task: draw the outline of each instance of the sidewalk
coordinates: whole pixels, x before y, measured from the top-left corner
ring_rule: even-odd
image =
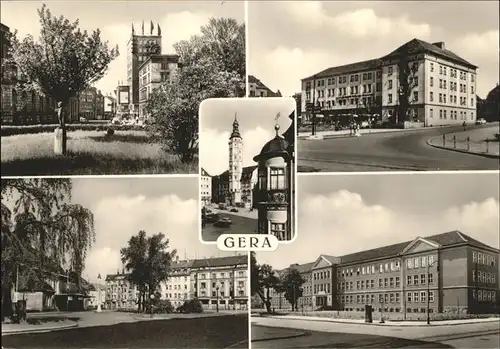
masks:
[[[448,126],[435,126],[431,127],[412,128],[402,129],[360,129],[360,133],[361,135],[382,133],[401,132],[422,131],[432,129],[447,127]],[[321,131],[316,132],[316,135],[325,138],[350,137],[355,137],[351,135],[351,132],[348,128],[347,130],[333,131],[335,130]],[[298,132],[298,138],[304,139],[308,137],[312,134],[309,130],[308,132]]]
[[[75,328],[79,326],[79,322],[69,321],[63,321],[61,322],[47,323],[42,325],[20,324],[2,324],[2,335],[19,334],[39,333],[70,329]]]
[[[268,341],[273,340],[286,339],[300,337],[306,335],[306,332],[298,330],[293,329],[275,328],[265,327],[261,327],[257,326],[252,327],[252,335],[251,342]]]
[[[495,137],[494,135],[499,132],[498,125],[492,124],[491,126],[477,129],[471,129],[464,131],[450,133],[440,136],[433,137],[427,140],[427,144],[435,148],[443,149],[460,152],[496,158],[500,157],[500,142],[496,141],[493,141]],[[492,140],[488,142],[487,140]]]
[[[380,323],[378,319],[373,319],[373,323],[367,323],[363,320],[349,319],[338,319],[323,317],[301,316],[294,316],[288,315],[286,316],[269,316],[269,318],[279,319],[296,320],[309,321],[338,323],[362,325],[376,326],[412,327],[445,326],[450,326],[468,324],[487,323],[498,322],[500,327],[500,318],[467,319],[451,320],[431,320],[430,326],[424,321],[387,321],[384,323]]]

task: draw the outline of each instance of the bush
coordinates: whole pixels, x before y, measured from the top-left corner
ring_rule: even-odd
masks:
[[[6,125],[2,125],[0,129],[0,136],[3,137],[17,135],[27,134],[48,133],[52,133],[59,126],[55,124],[38,124],[36,125],[18,126]],[[106,131],[109,129],[109,125],[103,124],[105,125],[85,124],[67,124],[67,131]],[[137,131],[144,130],[144,128],[140,126],[136,125],[116,125],[115,128],[122,131]]]
[[[159,300],[157,304],[154,307],[154,308],[153,312],[157,314],[167,314],[172,313],[174,312],[174,308],[170,301],[171,300],[165,299],[161,299],[163,300]]]
[[[188,300],[184,302],[184,304],[177,308],[178,312],[186,314],[191,313],[203,313],[203,308],[201,302],[197,299],[191,299],[193,300]]]
[[[109,136],[113,136],[115,131],[113,130],[115,129],[110,128],[106,131],[106,135]]]

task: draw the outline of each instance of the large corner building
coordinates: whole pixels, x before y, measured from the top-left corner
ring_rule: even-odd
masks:
[[[467,124],[476,123],[476,66],[446,48],[444,42],[429,43],[418,39],[413,39],[383,57],[326,69],[302,80],[302,96],[301,115],[305,115],[303,121],[311,121],[311,113],[307,105],[317,105],[317,117],[330,122],[347,123],[355,114],[364,121],[374,116],[381,122],[392,124],[402,124],[406,127],[416,127]],[[408,77],[410,88],[406,94],[399,84],[399,62],[408,62],[408,66],[416,68]],[[398,115],[398,106],[402,98],[408,98],[409,107],[405,115]]]
[[[303,295],[297,304],[307,310],[327,308],[352,312],[363,312],[366,305],[370,305],[377,311],[395,315],[400,314],[406,318],[416,317],[426,312],[428,303],[430,313],[457,312],[462,314],[469,313],[494,313],[500,311],[499,267],[498,262],[499,250],[483,243],[459,231],[452,231],[446,233],[425,237],[417,237],[413,240],[342,256],[321,255],[313,262],[301,265],[295,264],[279,273],[283,273],[292,268],[298,269],[306,282],[302,285]],[[271,295],[273,305],[276,309],[291,307],[282,295],[274,291]]]

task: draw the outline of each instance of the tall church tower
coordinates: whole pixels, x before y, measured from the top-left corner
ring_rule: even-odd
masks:
[[[233,124],[233,129],[228,143],[229,145],[229,193],[231,202],[229,204],[234,205],[241,202],[242,197],[241,188],[241,183],[243,164],[242,154],[243,148],[243,143],[241,135],[239,129],[239,124],[235,114],[235,118]]]

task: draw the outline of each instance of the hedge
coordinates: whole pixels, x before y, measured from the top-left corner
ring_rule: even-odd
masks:
[[[38,125],[16,126],[1,126],[1,137],[17,135],[29,134],[46,133],[52,133],[59,126],[56,124],[52,124],[50,125]],[[134,125],[112,125],[104,124],[100,125],[92,124],[67,124],[67,131],[102,131],[104,132],[111,128],[117,131],[135,131],[144,130],[144,128],[140,126]]]

